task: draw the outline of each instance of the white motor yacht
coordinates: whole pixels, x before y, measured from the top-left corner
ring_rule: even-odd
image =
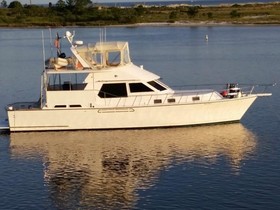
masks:
[[[58,52],[58,57],[49,59],[42,74],[41,83],[41,98],[35,102],[20,102],[11,104],[6,107],[8,118],[6,127],[12,132],[21,131],[71,130],[92,129],[118,129],[164,127],[182,126],[239,121],[255,100],[261,96],[270,96],[270,93],[252,93],[253,88],[247,91],[232,83],[222,92],[210,89],[177,91],[162,83],[159,76],[146,70],[141,66],[136,66],[130,59],[128,42],[101,42],[85,44],[81,41],[73,41],[74,33],[66,32],[66,38],[70,41],[72,56],[67,58],[63,53]],[[58,37],[55,44],[59,49],[58,44],[60,37]]]

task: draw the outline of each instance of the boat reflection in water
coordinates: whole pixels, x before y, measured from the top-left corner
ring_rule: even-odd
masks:
[[[17,133],[11,133],[11,155],[15,158],[27,159],[31,158],[42,159],[44,171],[44,178],[54,204],[60,209],[65,209],[69,207],[88,208],[92,207],[99,208],[112,208],[117,209],[134,207],[138,199],[137,190],[147,189],[154,185],[159,176],[160,172],[178,164],[186,164],[194,161],[200,164],[211,165],[223,157],[229,165],[233,174],[238,174],[242,161],[252,154],[256,147],[256,139],[253,134],[241,125],[241,124],[230,124],[209,126],[176,128],[140,130],[87,131],[67,132]]]

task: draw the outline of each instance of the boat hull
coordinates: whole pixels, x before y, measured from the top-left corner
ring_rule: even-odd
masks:
[[[113,129],[136,128],[163,127],[184,126],[217,123],[221,123],[235,121],[239,121],[258,96],[256,94],[244,97],[231,99],[224,99],[210,102],[169,105],[164,105],[140,107],[96,108],[91,108],[85,109],[81,108],[73,109],[44,109],[8,110],[9,127],[11,132],[22,131],[36,131],[59,130],[71,130],[94,129]]]

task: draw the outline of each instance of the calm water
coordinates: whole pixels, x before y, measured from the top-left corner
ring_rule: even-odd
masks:
[[[65,132],[15,133],[8,135],[0,135],[0,209],[260,209],[280,209],[280,131],[279,127],[280,117],[279,105],[280,101],[279,85],[271,89],[273,97],[258,99],[246,114],[240,123],[233,124],[165,129]],[[204,84],[225,84],[229,82],[237,82],[245,84],[260,84],[279,83],[280,75],[279,67],[280,61],[280,27],[274,26],[247,27],[131,27],[107,28],[107,40],[126,40],[130,42],[130,52],[134,62],[162,76],[164,82],[172,86]],[[10,102],[38,100],[40,86],[40,76],[43,65],[41,29],[0,29],[0,119],[6,118],[4,106]],[[75,28],[76,38],[86,41],[99,38],[99,28]],[[49,30],[44,29],[46,56],[51,54],[49,35]],[[62,34],[67,29],[52,29],[53,35],[57,30]],[[204,38],[206,34],[210,37],[207,43]],[[68,48],[66,41],[62,45]]]

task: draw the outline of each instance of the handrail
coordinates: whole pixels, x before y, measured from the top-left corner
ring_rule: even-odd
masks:
[[[40,103],[41,99],[38,100],[40,101],[30,102],[17,102],[10,104],[6,106],[6,110],[22,110],[35,109],[39,109],[40,107]]]
[[[263,92],[262,93],[270,86],[272,85],[253,85],[251,86],[246,86],[241,88],[242,94],[249,95],[253,94],[253,93],[257,87],[263,87],[265,88],[261,91],[257,91],[259,92]],[[274,86],[273,84],[272,86]]]
[[[131,95],[124,97],[117,97],[117,96],[105,98],[107,97],[102,98],[103,102],[104,101],[103,105],[107,107],[111,107],[112,106],[116,107],[135,106],[141,105],[142,106],[150,106],[155,104],[153,100],[160,99],[163,101],[161,103],[157,103],[157,105],[162,104],[162,105],[171,104],[171,102],[168,102],[167,98],[172,98],[176,99],[176,103],[172,102],[172,104],[198,103],[196,102],[199,102],[196,100],[191,100],[190,98],[191,96],[196,97],[201,97],[199,101],[209,101],[213,100],[214,94],[219,95],[216,91],[212,90],[197,90],[193,91],[176,91],[172,93],[151,94]],[[204,93],[208,93],[210,94],[206,96]],[[107,93],[104,92],[105,97]],[[95,90],[95,91],[100,92],[99,90]],[[142,99],[147,98],[144,100]]]
[[[156,105],[179,104],[193,103],[204,102],[215,100],[215,97],[220,97],[220,99],[224,99],[217,91],[210,89],[205,89],[201,90],[177,90],[173,92],[156,94],[127,95],[122,103],[124,97],[120,97],[104,98],[104,105],[107,106],[119,107],[132,106],[139,106],[137,105],[146,106],[150,106],[156,104]],[[241,97],[243,97],[251,95],[257,86],[265,86],[266,89],[269,86],[274,86],[275,84],[271,85],[253,85],[245,87],[241,87]],[[171,103],[166,99],[173,98],[177,100]],[[200,100],[193,100],[189,97],[200,97]],[[163,101],[159,103],[153,102],[156,99],[160,99]],[[101,90],[94,90],[99,92]],[[227,99],[229,98],[224,98]]]
[[[94,91],[97,98],[96,102],[96,106],[115,107],[120,107],[143,106],[163,105],[182,104],[188,104],[205,102],[209,101],[213,101],[221,99],[232,100],[228,98],[223,98],[217,91],[211,90],[197,90],[177,91],[165,93],[153,93],[137,95],[119,96],[113,95],[109,93],[103,92],[104,98],[99,98],[100,90],[94,89],[82,91]],[[18,102],[10,104],[5,108],[8,110],[20,110],[37,109],[42,108],[42,103],[45,99],[46,95],[41,94],[40,100],[33,102]],[[265,87],[265,91],[268,86],[260,85],[252,85],[254,86],[241,87],[241,97],[245,97],[252,94],[256,87]],[[112,96],[107,98],[108,95]],[[260,93],[264,93],[259,91],[258,91]],[[272,85],[275,86],[276,84]],[[172,99],[174,100],[167,100]]]

